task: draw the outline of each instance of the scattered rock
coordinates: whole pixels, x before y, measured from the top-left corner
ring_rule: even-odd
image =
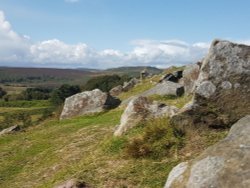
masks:
[[[20,126],[19,125],[16,125],[12,126],[8,128],[4,129],[0,132],[0,136],[6,134],[8,134],[16,132],[21,130]]]
[[[201,188],[212,187],[216,188],[218,187],[233,188],[237,187],[246,188],[250,187],[250,144],[250,114],[240,120],[232,126],[228,136],[223,140],[212,146],[206,150],[198,157],[193,161],[181,163],[172,170],[169,175],[166,183],[164,188]]]
[[[123,86],[121,85],[119,85],[113,88],[109,91],[110,95],[115,96],[117,96],[123,92]]]
[[[55,188],[88,188],[87,184],[84,182],[79,180],[73,179],[69,180],[65,182],[64,182],[61,184],[54,187]]]
[[[66,98],[63,110],[61,114],[60,119],[65,119],[69,118],[83,115],[91,113],[101,112],[105,110],[110,109],[117,107],[120,103],[121,101],[117,98],[113,97],[106,93],[105,93],[98,89],[96,89],[92,91],[87,91],[74,95],[70,97]]]
[[[168,81],[163,81],[163,82],[158,84],[152,88],[148,90],[141,94],[141,96],[149,96],[157,94],[158,95],[163,95],[161,96],[167,95],[182,96],[184,93],[184,87],[180,84]]]
[[[138,82],[139,84],[139,80],[135,78],[132,78],[129,82],[125,82],[123,86],[123,91],[127,92],[128,91],[134,87]]]
[[[250,58],[250,46],[236,44],[226,41],[214,41],[211,46],[208,54],[203,61],[201,67],[199,77],[198,77],[194,91],[193,107],[188,110],[180,110],[184,112],[178,114],[172,118],[171,122],[174,126],[187,127],[191,125],[198,126],[207,126],[216,128],[227,127],[246,115],[250,112]],[[194,68],[194,72],[198,72],[198,67]],[[184,78],[185,76],[185,70],[184,72]]]
[[[183,76],[180,82],[180,83],[184,85],[185,93],[185,95],[189,95],[190,94],[194,91],[195,87],[196,80],[197,80],[199,75],[200,69],[200,67],[198,63],[196,64],[191,64],[186,66],[183,72]]]
[[[117,126],[115,131],[114,134],[115,136],[119,136],[126,132],[130,129],[137,125],[139,122],[143,121],[148,118],[153,118],[163,116],[173,116],[178,110],[179,109],[173,106],[169,106],[155,102],[151,102],[145,97],[143,97],[139,96],[141,97],[136,97],[131,100],[128,105],[121,117],[121,120],[120,125]]]

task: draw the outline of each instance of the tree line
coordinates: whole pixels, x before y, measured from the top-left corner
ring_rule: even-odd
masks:
[[[7,94],[7,93],[4,89],[0,87],[0,98],[5,101],[10,101],[25,100],[29,101],[34,100],[49,100],[52,104],[56,106],[62,104],[66,98],[80,92],[85,91],[89,91],[97,88],[103,91],[103,92],[107,92],[114,87],[118,85],[122,85],[125,81],[127,81],[131,79],[128,75],[123,75],[121,76],[113,74],[115,75],[106,75],[94,77],[89,80],[88,81],[84,86],[74,85],[64,84],[59,87],[55,89],[43,88],[28,88],[24,91],[19,94]]]

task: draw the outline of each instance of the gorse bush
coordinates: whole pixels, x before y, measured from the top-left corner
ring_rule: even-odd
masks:
[[[157,119],[153,119],[145,123],[144,127],[143,134],[133,137],[130,141],[126,146],[126,153],[130,156],[135,158],[146,157],[150,157],[156,159],[166,156],[172,157],[175,156],[178,151],[184,144],[184,134],[177,133],[175,129],[169,124],[169,122],[168,118],[159,118]]]

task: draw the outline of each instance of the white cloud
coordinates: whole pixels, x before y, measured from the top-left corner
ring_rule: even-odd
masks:
[[[184,41],[176,40],[164,40],[160,41],[152,40],[136,40],[131,42],[132,50],[128,52],[124,52],[113,49],[106,49],[99,51],[96,50],[83,43],[75,44],[67,44],[62,41],[55,39],[38,42],[32,42],[29,36],[19,34],[12,30],[11,25],[5,18],[4,13],[0,10],[0,66],[24,66],[63,67],[78,67],[99,68],[103,68],[123,66],[148,66],[167,67],[173,65],[181,65],[198,61],[207,53],[210,43],[199,42],[191,44]],[[250,40],[245,40],[243,41],[237,41],[241,43],[250,44]]]
[[[66,3],[76,3],[80,1],[81,0],[65,0]]]
[[[25,58],[26,55],[29,48],[29,38],[26,36],[22,36],[13,31],[9,22],[5,20],[5,16],[3,12],[1,10],[0,13],[0,62],[17,61],[21,61],[21,59]]]

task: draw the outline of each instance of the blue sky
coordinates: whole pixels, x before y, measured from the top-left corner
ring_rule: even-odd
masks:
[[[206,54],[209,44],[214,38],[218,38],[230,40],[238,42],[249,43],[250,35],[250,1],[246,0],[211,0],[207,1],[197,0],[86,0],[0,0],[0,10],[3,15],[0,21],[0,46],[7,52],[0,52],[0,65],[27,66],[80,67],[96,67],[103,68],[116,66],[137,65],[151,65],[161,67],[166,67],[175,64],[184,64],[199,60]],[[19,38],[19,45],[17,40],[5,33],[7,32],[14,32]],[[9,25],[8,29],[4,28],[6,21]],[[10,42],[6,41],[7,37]],[[5,40],[2,44],[1,40]]]

